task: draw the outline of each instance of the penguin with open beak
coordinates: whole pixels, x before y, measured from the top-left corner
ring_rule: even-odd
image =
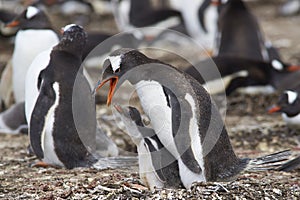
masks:
[[[298,84],[295,88],[288,90],[284,91],[279,98],[279,99],[276,105],[269,109],[268,113],[273,113],[277,112],[282,113],[282,117],[285,122],[286,122],[287,126],[291,126],[290,127],[299,129],[300,127],[300,94],[299,96],[300,88],[300,84]]]
[[[49,165],[70,168],[87,166],[91,166],[96,160],[93,155],[96,147],[96,130],[97,124],[94,98],[91,94],[90,87],[83,73],[83,69],[81,68],[83,49],[87,39],[87,35],[81,26],[71,24],[62,29],[63,35],[59,43],[51,51],[49,63],[45,69],[40,72],[36,87],[38,88],[39,94],[32,112],[29,129],[30,143],[35,154],[42,162],[36,164],[39,166]]]
[[[179,176],[178,163],[171,153],[164,147],[155,133],[153,129],[145,127],[142,121],[140,113],[136,108],[130,106],[126,107],[118,105],[114,105],[126,127],[128,133],[137,147],[139,162],[139,171],[140,177],[144,184],[152,190],[159,188],[176,188],[183,187]]]
[[[94,90],[96,90],[102,87],[106,82],[110,82],[110,88],[107,100],[108,105],[111,103],[116,87],[121,85],[127,79],[135,88],[144,111],[151,121],[151,125],[155,133],[165,148],[177,159],[179,167],[179,173],[181,181],[186,188],[190,188],[193,182],[218,181],[222,181],[231,180],[242,171],[246,169],[253,168],[259,164],[248,158],[241,159],[236,156],[231,145],[224,123],[213,101],[210,96],[200,83],[190,76],[178,70],[172,66],[151,58],[136,50],[132,49],[119,49],[114,52],[105,60],[101,80]],[[278,154],[269,158],[278,158]]]

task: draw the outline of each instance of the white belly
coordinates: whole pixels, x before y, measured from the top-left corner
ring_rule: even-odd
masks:
[[[293,117],[288,117],[284,112],[282,115],[283,120],[287,123],[286,124],[292,128],[300,128],[300,114],[297,115]]]
[[[48,164],[64,167],[64,165],[59,159],[56,154],[54,144],[53,131],[53,127],[55,116],[55,111],[58,105],[59,101],[59,86],[57,82],[56,81],[53,85],[56,94],[56,98],[55,102],[51,107],[45,117],[45,121],[44,128],[42,132],[42,137],[41,135],[42,142],[41,142],[44,155],[43,161]]]
[[[35,57],[41,52],[48,49],[48,48],[52,47],[58,43],[58,39],[56,34],[51,30],[20,30],[17,34],[15,42],[15,46],[12,59],[13,71],[13,89],[16,102],[20,102],[25,100],[25,76],[27,72],[30,65]]]

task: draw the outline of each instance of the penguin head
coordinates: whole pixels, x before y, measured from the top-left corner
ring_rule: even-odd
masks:
[[[300,70],[300,66],[293,65],[289,65],[278,60],[275,59],[271,61],[271,65],[272,69],[278,72],[294,72]]]
[[[6,24],[6,27],[17,27],[21,30],[32,29],[51,29],[51,24],[48,17],[47,16],[44,11],[43,11],[38,8],[33,6],[30,6],[25,10],[12,21],[10,23]]]
[[[69,24],[61,29],[62,34],[63,34],[59,44],[54,48],[57,49],[67,52],[68,52],[75,55],[79,55],[81,56],[85,45],[87,41],[87,35],[83,28],[81,26],[74,24]]]
[[[139,131],[138,127],[142,127],[145,125],[143,125],[140,113],[136,108],[129,106],[124,106],[116,105],[114,106],[122,120],[128,130],[128,134],[132,137],[133,141],[137,144],[139,144],[140,141],[143,137],[142,133]]]
[[[289,117],[293,117],[299,114],[300,112],[300,98],[298,92],[290,90],[287,90],[281,95],[275,107],[274,105],[270,110],[269,108],[269,113],[279,112],[284,113]]]
[[[94,91],[94,92],[101,88],[106,82],[110,81],[110,87],[107,100],[107,105],[110,105],[115,89],[120,78],[122,76],[127,72],[132,69],[140,65],[146,64],[149,59],[149,58],[145,56],[145,55],[134,49],[124,48],[116,50],[112,53],[105,59],[103,67],[102,77],[102,81],[99,81]]]

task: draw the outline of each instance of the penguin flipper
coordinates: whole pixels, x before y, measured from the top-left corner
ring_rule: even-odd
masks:
[[[289,161],[288,161],[278,168],[277,170],[282,171],[289,172],[298,168],[300,168],[300,156],[297,156],[297,157]]]
[[[39,95],[33,110],[31,117],[29,129],[30,143],[34,152],[39,159],[43,159],[44,155],[42,147],[42,135],[44,130],[45,124],[45,118],[41,117],[42,116],[47,116],[48,111],[54,103],[55,101],[55,94],[51,94],[54,92],[52,91],[48,91],[48,92],[42,87]]]
[[[97,162],[96,162],[91,166],[94,168],[98,170],[110,169],[121,168],[129,168],[138,166],[138,159],[137,157],[133,157],[127,156],[129,157],[125,157],[121,156],[123,157],[105,157],[97,158]]]

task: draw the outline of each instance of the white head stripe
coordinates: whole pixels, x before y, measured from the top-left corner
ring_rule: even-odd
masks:
[[[120,68],[120,65],[122,60],[122,56],[118,55],[119,56],[109,56],[107,59],[110,61],[113,72],[114,72]]]
[[[288,103],[290,104],[294,103],[297,98],[298,94],[296,92],[292,91],[286,91],[286,93],[288,97]]]
[[[70,25],[66,25],[63,29],[64,33],[66,31],[70,28],[74,26],[76,26],[76,24],[68,24]]]
[[[28,19],[29,19],[36,15],[39,11],[36,7],[30,6],[27,8],[26,17]]]
[[[279,70],[283,70],[283,64],[277,60],[273,60],[272,63],[272,67],[275,69],[281,71]]]

